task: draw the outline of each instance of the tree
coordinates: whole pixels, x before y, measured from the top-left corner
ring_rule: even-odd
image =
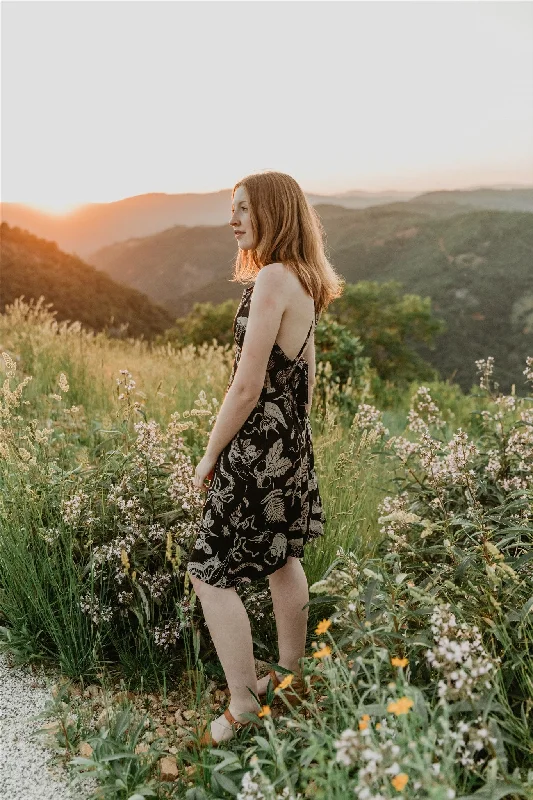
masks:
[[[437,372],[416,353],[415,347],[419,342],[434,348],[434,338],[445,329],[445,322],[432,316],[431,298],[412,294],[401,294],[401,284],[396,281],[381,283],[373,281],[362,281],[355,284],[346,284],[343,295],[332,303],[328,313],[355,335],[359,337],[363,346],[363,354],[367,356],[381,379],[402,385],[414,380],[432,380],[438,377]]]

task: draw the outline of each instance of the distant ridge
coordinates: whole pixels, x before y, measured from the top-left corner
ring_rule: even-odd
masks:
[[[132,239],[160,233],[174,226],[194,227],[203,225],[218,227],[229,223],[231,203],[231,189],[224,189],[216,192],[179,194],[150,193],[127,198],[110,203],[93,203],[81,206],[63,216],[51,215],[21,204],[1,203],[1,218],[12,226],[17,226],[45,239],[55,241],[60,249],[86,259],[94,251],[106,246]],[[345,208],[360,209],[401,202],[433,204],[441,202],[473,205],[480,208],[493,208],[501,210],[533,210],[532,189],[500,190],[488,187],[477,190],[421,193],[390,191],[368,192],[356,190],[330,195],[306,193],[308,200],[314,206],[329,204]]]

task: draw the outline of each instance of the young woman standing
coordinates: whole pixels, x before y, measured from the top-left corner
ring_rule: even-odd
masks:
[[[324,533],[325,518],[316,475],[309,415],[315,378],[314,328],[322,311],[342,293],[343,282],[325,256],[321,222],[296,181],[289,175],[271,171],[247,176],[236,184],[232,193],[231,223],[239,248],[233,280],[253,282],[243,292],[234,321],[235,357],[225,399],[220,409],[204,455],[195,469],[194,486],[207,492],[199,531],[187,568],[227,680],[231,696],[228,709],[205,730],[202,745],[228,740],[257,705],[249,689],[259,696],[265,694],[270,676],[276,684],[279,673],[256,680],[250,620],[235,587],[268,576],[277,628],[280,665],[300,676],[300,661],[305,652],[309,598],[307,581],[301,561],[306,543]]]

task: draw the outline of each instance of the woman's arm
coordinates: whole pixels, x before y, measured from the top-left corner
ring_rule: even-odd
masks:
[[[214,462],[224,448],[233,438],[245,422],[257,403],[263,388],[268,363],[287,303],[287,274],[283,264],[273,263],[262,268],[257,275],[251,301],[246,329],[238,365],[231,385],[220,409],[206,449],[206,456]]]
[[[234,380],[225,397],[216,419],[206,450],[205,455],[214,462],[224,448],[233,438],[240,429],[258,402],[260,391],[253,394],[246,392],[244,388]]]

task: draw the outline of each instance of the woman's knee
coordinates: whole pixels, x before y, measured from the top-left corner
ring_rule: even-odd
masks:
[[[226,588],[214,586],[188,572],[187,572],[195,593],[200,600],[208,594],[212,595],[222,591],[235,590],[234,587],[228,587]]]

